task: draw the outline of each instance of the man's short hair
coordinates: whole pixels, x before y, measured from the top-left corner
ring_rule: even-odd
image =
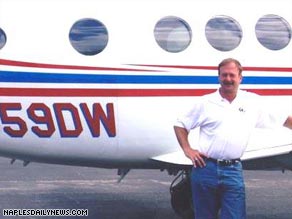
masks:
[[[221,67],[226,65],[230,63],[234,63],[237,67],[239,71],[239,75],[241,75],[242,71],[242,67],[240,62],[237,60],[233,58],[228,58],[223,60],[222,60],[218,66],[218,73],[220,76],[220,69]]]

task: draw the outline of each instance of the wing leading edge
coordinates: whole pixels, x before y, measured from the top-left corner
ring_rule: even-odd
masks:
[[[280,129],[278,130],[259,130],[252,135],[250,141],[244,154],[241,158],[244,164],[248,164],[246,169],[265,169],[264,166],[271,167],[271,165],[264,165],[265,162],[273,161],[274,166],[281,167],[285,168],[292,169],[292,138],[291,131],[284,129]],[[181,149],[178,149],[178,151],[157,156],[150,158],[153,160],[171,164],[180,165],[192,165],[192,162],[186,157]],[[257,163],[259,165],[257,168]]]

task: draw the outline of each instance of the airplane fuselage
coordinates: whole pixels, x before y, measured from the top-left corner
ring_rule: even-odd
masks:
[[[232,57],[240,60],[244,68],[244,78],[241,88],[263,95],[269,110],[275,110],[292,112],[292,61],[291,26],[292,18],[290,1],[220,1],[97,1],[72,1],[0,0],[0,114],[0,156],[29,161],[112,168],[163,168],[168,162],[162,162],[157,157],[179,151],[179,146],[173,132],[173,125],[178,115],[190,107],[197,97],[212,92],[219,88],[217,66],[223,58]],[[283,135],[276,137],[271,132],[255,134],[247,151],[253,152],[265,148],[287,145],[284,149],[249,155],[245,159],[253,159],[291,152],[292,137],[284,128]],[[174,159],[170,164],[181,164]]]

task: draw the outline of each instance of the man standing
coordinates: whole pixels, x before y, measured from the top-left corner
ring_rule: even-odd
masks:
[[[245,188],[242,173],[242,167],[240,158],[243,154],[248,143],[249,137],[254,127],[269,128],[279,125],[284,125],[292,130],[292,116],[284,115],[273,115],[261,108],[261,104],[259,104],[260,96],[252,93],[240,90],[239,86],[242,80],[242,69],[241,65],[237,60],[229,58],[224,60],[219,64],[218,68],[220,87],[216,92],[204,96],[200,98],[189,112],[178,120],[174,127],[178,141],[186,156],[193,161],[193,166],[191,179],[195,216],[196,219],[217,219],[220,208],[220,219],[246,219],[245,192]],[[200,134],[199,143],[195,149],[191,148],[188,138],[189,130],[200,127]]]

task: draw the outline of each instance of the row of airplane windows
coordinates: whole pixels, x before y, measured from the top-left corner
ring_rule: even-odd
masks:
[[[98,20],[90,18],[81,19],[73,24],[69,32],[69,39],[72,46],[76,51],[84,55],[95,55],[103,51],[108,44],[109,34],[105,25]],[[157,43],[162,49],[168,52],[175,53],[184,51],[190,44],[192,40],[192,30],[189,24],[181,18],[174,16],[167,16],[159,20],[154,27],[154,36]],[[220,51],[230,51],[238,47],[242,39],[243,33],[241,26],[234,18],[223,15],[212,17],[205,26],[205,36],[210,45],[214,48]],[[277,15],[270,14],[260,17],[255,26],[255,36],[261,45],[270,50],[280,50],[286,47],[289,43],[291,39],[291,27],[287,21],[284,18]],[[0,50],[5,46],[7,39],[5,32],[0,27]]]

